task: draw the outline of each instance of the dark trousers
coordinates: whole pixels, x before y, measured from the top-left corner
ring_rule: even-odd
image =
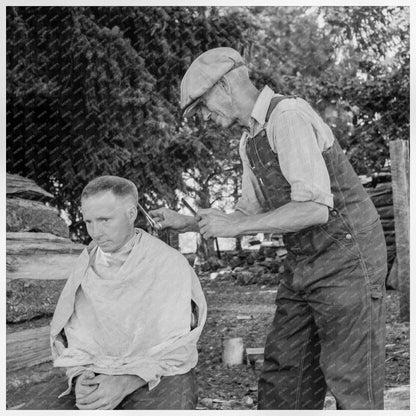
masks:
[[[309,284],[313,279],[312,275],[294,278],[293,269],[281,281],[277,292],[276,303],[277,307],[271,330],[266,341],[264,366],[259,382],[259,409],[322,409],[327,388],[331,391],[335,398],[339,409],[383,409],[384,366],[385,358],[385,294],[384,281],[386,272],[384,267],[370,267],[374,259],[367,263],[358,258],[343,269],[337,271],[324,278]],[[335,255],[332,259],[335,265],[338,259]],[[375,261],[374,265],[382,263]]]
[[[191,410],[196,408],[197,402],[197,388],[196,379],[193,369],[188,374],[171,376],[162,378],[160,383],[153,389],[149,391],[147,386],[140,388],[125,398],[114,410]]]
[[[137,390],[124,398],[122,402],[117,406],[115,410],[188,410],[195,409],[197,402],[197,389],[196,378],[193,370],[185,374],[163,377],[158,385],[149,392],[147,385]],[[61,377],[49,382],[41,383],[31,386],[27,389],[25,403],[18,409],[31,410],[77,410],[75,403],[75,397],[73,392],[69,395],[58,398],[59,394],[61,393],[68,387],[66,378]]]

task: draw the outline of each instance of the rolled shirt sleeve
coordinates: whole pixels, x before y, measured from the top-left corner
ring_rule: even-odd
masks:
[[[331,193],[330,178],[322,153],[323,149],[317,137],[313,122],[308,115],[293,109],[282,111],[277,111],[277,106],[271,115],[267,128],[267,133],[272,149],[277,155],[282,173],[291,186],[291,200],[300,202],[311,201],[328,206],[329,208],[333,208],[333,197]]]

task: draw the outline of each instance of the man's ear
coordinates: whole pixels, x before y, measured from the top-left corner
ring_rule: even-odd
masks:
[[[138,211],[136,206],[132,206],[130,207],[129,207],[127,212],[128,214],[129,220],[133,225],[137,217]]]

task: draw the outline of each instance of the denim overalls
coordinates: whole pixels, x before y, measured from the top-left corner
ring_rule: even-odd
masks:
[[[322,225],[310,227],[298,232],[285,234],[283,238],[288,253],[285,262],[285,272],[279,281],[276,299],[276,311],[271,330],[266,340],[264,365],[259,384],[259,409],[322,409],[327,388],[333,393],[339,409],[383,409],[384,366],[385,354],[385,282],[387,267],[385,241],[378,213],[336,139],[333,146],[322,153],[330,176],[331,189],[334,199],[334,208],[330,209],[328,222]],[[264,128],[259,134],[247,141],[246,151],[253,172],[258,180],[265,202],[263,207],[265,211],[276,209],[290,202],[290,185],[286,180],[280,168],[277,155],[272,151]],[[279,101],[285,97],[272,98],[266,121]]]

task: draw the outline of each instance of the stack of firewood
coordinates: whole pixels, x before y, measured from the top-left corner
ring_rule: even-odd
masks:
[[[396,257],[396,249],[395,230],[393,198],[391,182],[383,182],[385,183],[380,183],[375,187],[366,189],[372,200],[380,216],[381,222],[382,224],[387,247],[387,253],[388,267],[389,273],[392,268]],[[394,282],[388,280],[389,285],[394,288]]]
[[[74,263],[84,246],[71,242],[67,225],[60,215],[59,210],[47,205],[53,196],[41,188],[33,181],[17,175],[7,174],[6,225],[6,297],[6,317],[8,326],[7,343],[7,371],[38,363],[50,359],[48,327],[16,332],[13,326],[38,318],[52,316],[57,300]]]

